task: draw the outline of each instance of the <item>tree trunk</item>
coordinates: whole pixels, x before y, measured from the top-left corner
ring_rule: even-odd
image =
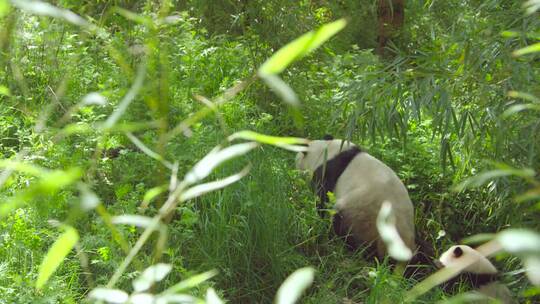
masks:
[[[378,19],[378,39],[377,54],[383,56],[385,52],[385,48],[388,42],[403,25],[404,21],[404,8],[405,0],[378,0],[378,7],[377,11]]]

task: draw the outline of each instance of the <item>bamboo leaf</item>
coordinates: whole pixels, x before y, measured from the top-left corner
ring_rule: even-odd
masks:
[[[25,162],[13,160],[0,160],[0,168],[4,168],[6,169],[15,171],[33,176],[37,176],[37,177],[45,175],[47,171],[47,169],[42,168],[38,166]]]
[[[504,250],[512,254],[520,255],[524,254],[527,255],[532,254],[536,254],[540,255],[540,235],[532,231],[523,229],[507,229],[497,234],[496,239],[500,244]]]
[[[223,149],[219,146],[215,148],[210,152],[193,167],[191,171],[187,173],[184,179],[186,183],[191,184],[195,183],[203,179],[209,175],[214,169],[222,163],[228,160],[239,156],[245,154],[258,146],[258,144],[254,142],[250,142],[246,143],[242,143],[227,147]]]
[[[532,14],[538,10],[540,9],[540,0],[527,0],[523,5],[523,6],[526,10],[526,12],[528,15]]]
[[[148,190],[145,194],[143,198],[143,202],[142,202],[140,207],[143,208],[143,209],[148,207],[149,203],[153,200],[159,195],[164,192],[167,188],[166,186],[158,186]]]
[[[138,278],[133,281],[133,287],[136,292],[140,292],[148,290],[153,284],[162,280],[167,276],[172,269],[172,266],[169,264],[160,263],[153,265],[144,270],[142,274]]]
[[[233,134],[228,137],[228,140],[231,141],[238,139],[242,139],[252,141],[256,141],[263,144],[267,144],[272,145],[296,152],[306,151],[306,146],[300,146],[306,144],[310,141],[304,138],[290,137],[281,137],[266,135],[247,130],[245,131],[240,131]]]
[[[511,54],[515,57],[518,57],[524,55],[533,53],[540,52],[540,42],[533,44],[515,51]]]
[[[89,293],[88,298],[99,301],[105,301],[109,303],[120,304],[126,303],[128,301],[129,295],[125,292],[121,290],[117,289],[101,288],[95,288]]]
[[[164,295],[157,296],[156,303],[179,304],[204,303],[203,301],[193,296],[184,294],[166,294]]]
[[[78,168],[70,168],[66,171],[60,170],[56,170],[48,171],[42,175],[39,181],[36,185],[40,191],[54,193],[63,188],[73,183],[79,179],[82,175],[82,171]]]
[[[216,270],[212,270],[203,273],[192,276],[187,279],[180,282],[170,287],[162,293],[165,295],[175,294],[181,291],[187,290],[197,286],[215,276],[218,272]]]
[[[508,91],[507,93],[508,97],[516,98],[520,98],[534,103],[540,103],[540,98],[537,97],[529,93],[522,92],[516,91]]]
[[[412,258],[412,250],[406,246],[403,240],[402,240],[396,227],[396,220],[390,203],[385,200],[382,205],[378,215],[376,224],[381,238],[386,245],[387,246],[389,255],[399,261],[406,261]]]
[[[519,195],[515,197],[516,202],[522,202],[532,200],[540,200],[540,185],[536,187],[527,191],[524,193]]]
[[[78,190],[80,191],[81,195],[81,208],[86,211],[94,209],[95,207],[99,205],[100,201],[99,197],[85,184],[83,183],[79,183],[78,186]]]
[[[230,176],[224,179],[195,186],[186,190],[186,191],[182,193],[180,197],[180,201],[186,201],[216,190],[221,189],[227,186],[236,182],[246,175],[249,171],[251,166],[247,166],[240,172],[236,174]]]
[[[503,168],[484,172],[477,175],[469,178],[465,180],[453,188],[453,190],[458,192],[464,190],[468,188],[478,187],[484,184],[489,181],[502,177],[513,176],[517,176],[525,178],[532,178],[535,174],[534,170],[528,168],[524,169],[518,169],[507,167],[508,168]]]
[[[146,72],[146,65],[143,63],[139,65],[136,77],[132,85],[129,90],[120,102],[115,110],[108,118],[103,125],[103,129],[108,130],[112,128],[117,122],[127,109],[129,105],[135,98],[141,88],[142,87]]]
[[[345,19],[339,19],[339,20],[326,24],[317,30],[308,32],[284,46],[266,61],[258,70],[258,74],[262,77],[279,74],[293,62],[303,57],[318,47],[345,27],[346,23]]]
[[[136,137],[131,133],[127,131],[126,135],[141,151],[150,157],[160,162],[166,167],[171,170],[173,169],[173,165],[162,157],[161,155],[153,151],[145,145]]]
[[[63,136],[69,136],[75,134],[81,134],[90,133],[95,131],[95,128],[91,125],[87,123],[82,122],[78,122],[76,123],[72,123],[65,126],[62,130],[60,134]]]
[[[279,288],[277,292],[276,299],[276,304],[291,304],[296,303],[301,296],[304,291],[312,284],[314,278],[315,270],[311,267],[306,267],[297,270],[290,275],[283,283]]]
[[[495,238],[495,234],[491,233],[479,233],[481,234],[476,234],[469,237],[464,238],[462,241],[463,244],[479,244],[484,243],[490,241],[494,238]]]
[[[300,107],[300,102],[296,94],[292,88],[277,75],[267,75],[262,78],[269,87],[275,93],[284,101],[294,107]]]
[[[0,85],[0,96],[4,95],[5,96],[10,96],[10,90],[5,86]],[[0,0],[0,19],[2,16],[2,0]]]
[[[73,248],[79,239],[79,235],[77,231],[73,228],[68,226],[62,234],[58,238],[53,244],[48,251],[39,267],[38,276],[36,283],[36,288],[41,289],[70,252]]]
[[[99,93],[95,92],[91,92],[83,97],[81,103],[81,105],[87,106],[88,105],[94,105],[103,106],[107,105],[107,100],[104,96]]]
[[[159,303],[156,298],[152,294],[148,293],[135,293],[137,294],[132,294],[129,298],[129,304],[150,304]]]
[[[18,191],[14,196],[7,198],[4,202],[0,204],[0,218],[6,216],[14,210],[24,205],[41,195],[53,195],[63,188],[70,185],[75,182],[80,178],[82,173],[80,169],[76,168],[71,168],[66,171],[58,170],[49,171],[45,170],[41,171],[37,170],[35,166],[26,166],[22,163],[16,162],[9,165],[15,165],[17,169],[39,174],[39,180],[34,184],[23,190]]]
[[[152,222],[153,219],[149,217],[138,215],[119,215],[121,216],[116,216],[112,218],[112,223],[115,224],[119,224],[130,225],[138,227],[147,227],[151,226]]]
[[[532,283],[537,286],[540,286],[540,257],[537,255],[533,255],[535,256],[530,256],[523,258],[523,261],[525,268],[527,276],[531,282]]]
[[[115,7],[113,10],[120,15],[129,20],[146,26],[150,28],[154,28],[154,23],[153,23],[151,18],[145,17],[120,7]]]
[[[206,299],[205,299],[207,304],[222,304],[224,303],[218,296],[213,288],[208,288],[207,291],[206,295]]]
[[[513,105],[503,112],[502,117],[505,118],[515,114],[519,112],[527,110],[540,111],[540,103],[536,104],[534,103],[530,103],[528,104],[523,104]]]
[[[489,297],[476,291],[472,291],[474,292],[470,292],[459,294],[441,303],[448,304],[452,304],[473,303],[491,303],[490,298],[491,300],[493,299]]]
[[[55,18],[63,19],[68,22],[78,26],[85,27],[91,27],[91,24],[83,18],[69,10],[57,7],[51,4],[45,2],[33,0],[11,0],[11,3],[16,7],[20,9],[33,14],[47,16]]]
[[[507,229],[497,234],[496,240],[506,252],[516,255],[522,259],[527,276],[534,285],[539,286],[540,284],[540,235],[534,231],[523,229]]]

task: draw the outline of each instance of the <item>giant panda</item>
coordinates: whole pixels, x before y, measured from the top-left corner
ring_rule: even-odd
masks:
[[[404,242],[411,250],[415,249],[414,209],[406,188],[394,171],[382,162],[348,141],[338,139],[334,139],[330,136],[325,136],[323,140],[313,140],[308,143],[305,151],[297,153],[296,160],[296,167],[301,170],[306,170],[312,172],[312,184],[320,200],[318,206],[319,214],[329,200],[327,193],[333,191],[336,201],[334,208],[336,212],[333,218],[333,227],[336,234],[345,240],[348,247],[354,250],[367,245],[366,252],[370,255],[375,255],[382,258],[387,252],[386,246],[380,238],[376,225],[376,220],[380,209],[383,202],[387,201],[391,203],[396,219],[396,226],[399,234]]]
[[[450,291],[460,282],[465,282],[469,284],[480,293],[488,297],[496,299],[505,304],[515,303],[510,291],[506,286],[498,281],[498,271],[492,263],[478,251],[466,245],[456,245],[451,247],[441,255],[438,261],[439,267],[452,267],[464,260],[474,259],[476,261],[464,269],[455,277],[445,283],[444,288],[446,291]],[[474,303],[490,303],[487,299],[486,301],[480,301]]]

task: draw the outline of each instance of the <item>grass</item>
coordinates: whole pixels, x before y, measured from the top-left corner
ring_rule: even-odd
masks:
[[[303,3],[297,7],[286,1],[270,1],[263,11],[249,5],[247,14],[227,11],[235,8],[219,3],[224,10],[204,11],[206,6],[194,0],[188,12],[176,12],[176,6],[132,5],[139,18],[119,12],[107,4],[60,0],[57,4],[91,17],[109,34],[96,36],[58,19],[33,15],[14,8],[4,16],[0,0],[0,65],[0,138],[0,156],[51,169],[82,169],[81,181],[100,199],[102,209],[82,212],[79,208],[86,197],[77,182],[55,193],[37,192],[26,201],[25,206],[0,219],[0,303],[80,303],[94,286],[105,286],[126,255],[122,242],[132,246],[143,231],[135,226],[107,226],[107,215],[135,214],[154,216],[167,194],[157,195],[143,211],[139,206],[151,188],[169,185],[170,172],[135,146],[118,127],[105,132],[99,129],[128,91],[142,62],[147,66],[142,88],[121,118],[120,123],[147,123],[151,125],[131,132],[147,146],[178,166],[178,177],[183,176],[202,157],[234,131],[249,130],[272,135],[320,138],[327,133],[352,139],[394,169],[408,187],[415,209],[418,235],[436,247],[437,253],[471,235],[514,227],[540,229],[534,200],[515,204],[513,198],[531,187],[515,177],[492,180],[485,186],[456,193],[451,190],[454,184],[491,167],[491,159],[518,167],[539,167],[538,113],[533,111],[501,119],[506,106],[522,102],[505,95],[509,89],[537,94],[538,64],[534,57],[512,58],[509,53],[531,42],[526,33],[537,29],[538,20],[524,16],[520,5],[493,1],[480,4],[451,1],[408,5],[407,24],[396,44],[396,56],[387,62],[371,53],[369,41],[360,43],[354,39],[375,35],[352,25],[313,54],[289,67],[281,76],[294,89],[303,104],[299,111],[291,109],[260,81],[254,82],[214,113],[191,125],[189,137],[181,134],[166,140],[169,131],[195,112],[206,107],[195,94],[213,98],[251,74],[279,47],[341,11],[350,14],[349,8],[335,5],[316,8]],[[283,280],[296,269],[310,265],[316,268],[316,279],[301,301],[307,303],[398,303],[416,282],[395,276],[386,261],[367,261],[358,253],[348,252],[340,241],[331,238],[331,221],[319,217],[315,209],[317,197],[310,191],[309,178],[294,170],[294,153],[266,145],[221,167],[207,181],[225,177],[252,163],[251,172],[236,184],[179,205],[168,225],[168,240],[160,261],[173,265],[173,271],[151,291],[159,291],[201,272],[216,268],[220,274],[189,291],[202,298],[210,285],[229,303],[270,303]],[[57,222],[75,226],[82,239],[41,291],[34,288],[39,265],[59,233]],[[523,301],[533,301],[538,298],[521,296],[526,292],[533,294],[516,257],[503,256],[495,262],[507,274],[502,278]],[[120,280],[117,287],[130,292],[132,280],[154,261],[157,236],[153,236]],[[0,201],[5,201],[36,183],[39,178],[15,173],[6,178],[0,174]],[[62,118],[89,92],[99,92],[108,102],[103,106],[81,106],[68,121]],[[432,303],[450,298],[437,288],[416,300],[420,303]],[[362,20],[351,23],[367,23],[374,18],[370,10],[361,11]],[[65,127],[80,127],[64,139],[57,136]],[[174,15],[174,24],[158,23],[158,16]],[[519,33],[512,38],[502,38],[498,32],[511,29]],[[356,1],[353,6],[373,7],[373,1]],[[238,17],[233,25],[225,22],[232,16]],[[213,16],[225,23],[209,23]],[[118,147],[118,155],[109,153]],[[280,35],[275,28],[285,28]]]

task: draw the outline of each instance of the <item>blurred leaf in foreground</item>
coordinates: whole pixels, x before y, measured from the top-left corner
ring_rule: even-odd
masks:
[[[215,148],[210,152],[193,167],[192,170],[187,173],[185,177],[185,181],[189,184],[195,183],[203,179],[209,175],[214,169],[222,163],[228,160],[245,154],[258,146],[258,144],[254,142],[249,142],[247,143],[243,143],[230,146],[223,149],[219,146]]]
[[[73,248],[79,239],[79,235],[77,231],[73,227],[66,226],[64,231],[53,244],[50,248],[42,262],[39,267],[38,277],[36,283],[36,288],[41,289],[55,271],[60,265],[69,253]]]
[[[142,274],[138,278],[133,281],[133,287],[136,292],[146,291],[155,283],[160,281],[164,279],[167,274],[172,270],[172,266],[169,264],[160,263],[153,265],[144,270]]]
[[[281,285],[277,292],[276,299],[276,304],[291,304],[296,303],[301,296],[302,293],[312,284],[314,277],[315,270],[310,267],[306,267],[297,270],[290,275]]]
[[[252,141],[256,141],[263,144],[267,144],[276,146],[284,149],[289,150],[296,152],[305,151],[305,147],[301,146],[309,142],[307,139],[294,137],[280,137],[267,135],[258,133],[251,131],[246,130],[244,131],[240,131],[233,134],[228,137],[228,140],[231,141],[238,139],[242,139]]]
[[[396,221],[394,213],[393,215],[392,205],[388,202],[385,201],[382,205],[377,218],[377,227],[380,236],[383,241],[387,246],[389,255],[399,261],[406,261],[412,258],[412,254],[411,249],[407,247],[401,238],[398,231],[396,227]]]
[[[83,27],[91,27],[91,24],[83,18],[69,10],[57,7],[51,4],[45,2],[33,0],[32,1],[26,0],[12,0],[11,2],[15,7],[33,14],[46,16],[63,19],[70,23]]]
[[[346,23],[345,19],[339,19],[339,20],[326,24],[316,30],[308,32],[284,46],[276,52],[270,58],[265,61],[258,71],[258,74],[262,77],[270,75],[275,75],[280,73],[287,68],[290,64],[306,55],[317,48],[345,27]]]
[[[521,229],[507,229],[497,234],[496,239],[505,251],[521,258],[524,264],[527,276],[532,283],[537,286],[540,286],[540,235],[537,233],[529,230]]]

